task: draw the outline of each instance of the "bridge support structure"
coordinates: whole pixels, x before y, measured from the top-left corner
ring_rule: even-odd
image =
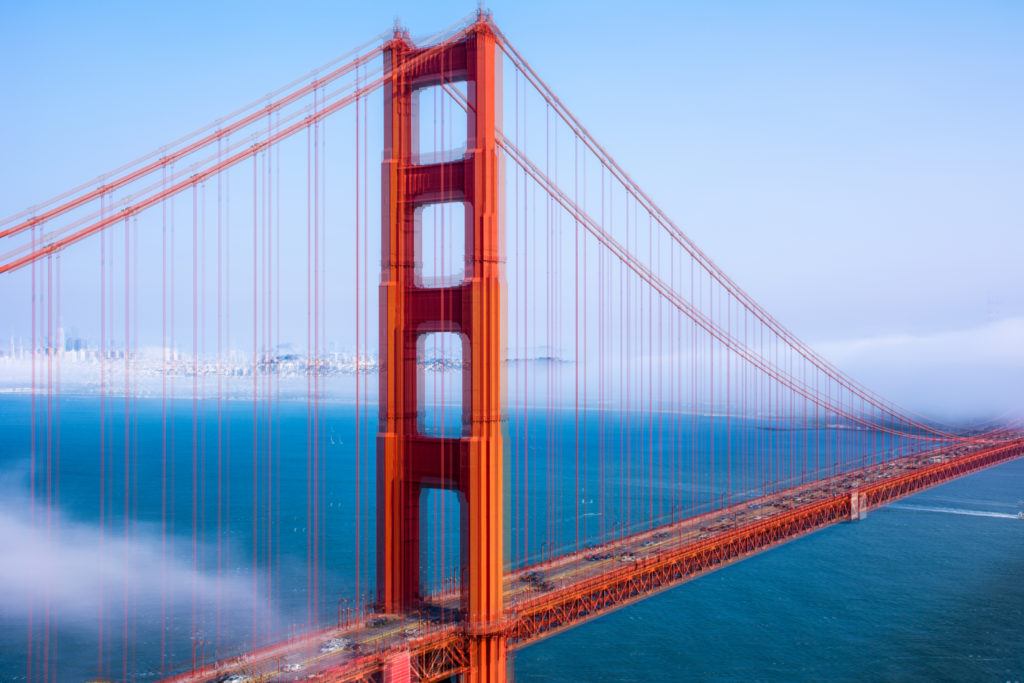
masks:
[[[453,490],[459,494],[461,513],[461,602],[467,625],[471,681],[503,681],[506,676],[506,645],[502,631],[503,531],[503,458],[501,420],[503,305],[504,295],[501,158],[495,137],[501,113],[500,67],[494,31],[484,16],[460,38],[439,48],[417,48],[399,31],[384,49],[385,69],[393,75],[385,84],[385,150],[382,173],[382,279],[380,293],[380,409],[378,441],[377,585],[380,609],[392,614],[414,609],[423,601],[420,589],[420,494],[430,488]],[[462,434],[457,438],[440,438],[424,434],[421,427],[423,383],[418,358],[422,335],[440,332],[456,333],[462,341]],[[461,201],[465,207],[465,278],[458,284],[431,288],[418,280],[419,213],[425,205]],[[466,82],[467,116],[467,151],[463,158],[422,163],[417,152],[418,119],[416,101],[418,90],[455,81]]]
[[[384,663],[382,674],[382,679],[383,683],[412,683],[412,676],[411,653],[408,651],[401,651],[390,656]]]
[[[857,521],[862,520],[867,517],[869,505],[866,494],[854,489],[850,494],[850,521]]]

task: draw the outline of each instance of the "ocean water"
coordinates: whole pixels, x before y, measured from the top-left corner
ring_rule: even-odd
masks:
[[[313,431],[305,401],[261,402],[140,399],[127,404],[120,397],[68,396],[49,404],[36,399],[35,443],[29,397],[0,395],[0,616],[0,680],[145,680],[335,620],[371,600],[373,579],[376,408],[340,403],[321,404]],[[642,602],[515,654],[516,681],[781,680],[1024,680],[1024,523],[1014,517],[1024,506],[1024,463],[1018,461],[927,492],[859,522],[826,530]],[[578,423],[571,412],[511,413],[506,433],[507,560],[518,565],[626,531],[752,495],[771,482],[794,481],[816,456],[804,433],[704,416],[662,425],[635,415],[588,415]],[[458,515],[452,493],[424,497],[423,584],[436,585],[457,575]],[[850,454],[879,443],[876,434],[823,429],[821,440]],[[730,438],[756,449],[760,462],[735,462],[724,453]],[[597,458],[601,428],[607,454],[602,478]],[[434,421],[450,434],[458,427],[449,414]],[[579,433],[583,435],[582,462],[573,457]]]
[[[1024,506],[1024,461],[1018,460],[922,493],[892,507],[871,512],[865,521],[836,526],[764,553],[540,643],[515,655],[516,681],[987,681],[1024,681],[1024,522],[1013,518]]]

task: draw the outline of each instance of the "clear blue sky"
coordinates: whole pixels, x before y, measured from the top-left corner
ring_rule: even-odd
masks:
[[[682,227],[741,284],[802,337],[831,347],[839,362],[865,363],[856,350],[931,343],[940,365],[969,347],[980,356],[1023,326],[990,327],[999,320],[1024,318],[1024,5],[1011,1],[913,2],[636,2],[625,3],[492,2],[495,20],[587,126]],[[437,30],[476,8],[471,2],[255,2],[7,2],[0,9],[0,72],[5,106],[0,109],[0,214],[6,215],[98,174],[220,116],[387,29],[398,15],[414,34]],[[1011,348],[990,363],[1024,367],[1024,359]]]

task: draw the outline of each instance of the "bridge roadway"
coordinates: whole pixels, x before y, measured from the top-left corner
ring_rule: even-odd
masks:
[[[963,443],[873,465],[644,532],[507,574],[505,581],[506,620],[502,628],[513,650],[741,559],[839,521],[862,518],[867,510],[965,475],[1024,455],[1024,437],[1018,435],[1010,441]],[[457,594],[436,595],[421,613],[398,617],[372,614],[360,623],[321,630],[172,678],[181,683],[314,680],[331,681],[380,681],[387,661],[407,657],[415,680],[435,681],[466,671],[468,642],[462,624],[441,619],[457,607]]]

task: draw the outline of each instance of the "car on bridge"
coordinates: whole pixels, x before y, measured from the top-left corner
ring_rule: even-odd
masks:
[[[351,638],[337,637],[324,642],[320,648],[320,653],[330,653],[339,652],[351,648],[352,644]]]

